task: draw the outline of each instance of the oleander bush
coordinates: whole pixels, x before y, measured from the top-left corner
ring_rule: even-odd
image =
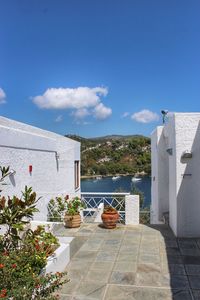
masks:
[[[59,299],[55,293],[62,285],[68,281],[66,278],[66,273],[47,274],[43,274],[43,270],[46,266],[48,257],[59,245],[57,238],[51,232],[46,232],[44,227],[40,226],[35,230],[26,229],[27,224],[29,223],[34,213],[38,211],[36,207],[37,202],[36,193],[32,191],[32,188],[25,187],[25,191],[23,192],[21,199],[15,196],[9,197],[0,196],[0,224],[4,224],[7,229],[6,233],[2,236],[0,236],[0,298],[8,300],[54,300]]]
[[[27,244],[31,244],[39,251],[40,251],[44,252],[46,257],[50,256],[58,247],[59,245],[58,239],[50,232],[48,232],[46,231],[44,226],[38,226],[36,230],[33,231],[29,229],[26,233],[24,237],[24,239]]]
[[[0,298],[4,299],[21,300],[38,300],[47,299],[49,300],[58,299],[53,293],[61,286],[66,282],[65,273],[48,274],[44,275],[40,274],[42,269],[46,264],[46,256],[31,245],[24,245],[19,249],[13,249],[9,251],[4,251],[0,253]]]

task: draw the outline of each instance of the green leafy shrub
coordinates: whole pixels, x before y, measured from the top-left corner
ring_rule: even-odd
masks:
[[[0,166],[0,185],[3,185],[4,184],[4,180],[9,174],[9,169],[11,168],[7,167],[4,167]],[[1,188],[0,191],[1,192],[2,192]]]
[[[50,233],[45,231],[44,227],[40,226],[35,231],[27,230],[24,234],[20,236],[21,231],[24,230],[24,226],[28,223],[33,216],[34,213],[38,211],[36,207],[37,202],[36,195],[32,190],[32,188],[25,187],[25,191],[23,192],[21,198],[14,196],[11,198],[0,197],[0,224],[5,224],[7,227],[7,231],[5,235],[0,237],[0,298],[8,300],[54,300],[58,299],[54,293],[61,286],[68,281],[66,278],[66,273],[47,274],[43,276],[42,269],[46,266],[48,256],[53,253],[52,245],[58,246],[58,240]]]
[[[25,243],[30,244],[31,244],[39,251],[44,252],[46,257],[50,256],[58,247],[59,245],[58,239],[50,232],[46,232],[44,226],[38,226],[36,230],[32,231],[33,230],[28,230],[26,233],[25,239]]]
[[[66,273],[61,273],[42,275],[40,274],[41,270],[46,264],[46,256],[42,257],[41,252],[36,249],[31,245],[25,245],[18,249],[13,249],[10,251],[5,251],[0,254],[0,298],[6,299],[25,300],[39,300],[46,299],[50,300],[57,299],[57,297],[52,295],[56,290],[66,282]]]
[[[75,197],[71,200],[67,200],[66,202],[67,206],[66,214],[70,215],[74,215],[79,214],[80,210],[81,209],[85,208],[85,204],[79,197]]]
[[[29,188],[25,185],[25,190],[22,194],[21,198],[14,196],[12,198],[8,197],[7,200],[4,196],[0,197],[0,224],[4,224],[7,225],[7,233],[3,236],[2,241],[6,249],[15,248],[18,246],[21,239],[20,235],[20,231],[24,230],[24,226],[32,219],[35,212],[38,212],[38,209],[36,207],[37,201],[40,199],[36,199],[36,193],[32,191],[31,187]]]
[[[64,199],[61,197],[56,197],[55,199],[51,199],[49,202],[48,207],[48,220],[52,222],[54,221],[57,222],[62,222],[63,217],[64,213],[66,210],[67,209],[66,202],[68,199],[69,198],[68,195],[64,197]]]
[[[140,223],[143,224],[150,224],[150,208],[146,207],[141,210],[140,211],[140,217],[139,215]]]

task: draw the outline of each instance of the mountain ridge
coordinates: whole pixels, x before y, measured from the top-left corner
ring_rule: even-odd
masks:
[[[125,175],[139,173],[150,174],[151,170],[150,138],[140,135],[109,135],[101,137],[91,138],[86,138],[79,136],[70,134],[66,136],[82,143],[81,144],[81,175],[85,176],[125,174]]]

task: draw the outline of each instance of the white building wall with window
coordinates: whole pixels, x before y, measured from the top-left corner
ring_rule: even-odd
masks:
[[[0,166],[10,166],[10,169],[16,170],[16,174],[10,176],[6,178],[6,185],[3,185],[3,190],[1,195],[15,195],[20,196],[22,191],[26,185],[33,188],[33,189],[41,199],[39,200],[38,205],[40,212],[35,214],[34,220],[47,220],[47,204],[52,197],[69,195],[71,197],[76,196],[80,196],[80,143],[52,132],[47,131],[25,124],[2,117],[0,117]],[[78,175],[74,173],[78,171]]]

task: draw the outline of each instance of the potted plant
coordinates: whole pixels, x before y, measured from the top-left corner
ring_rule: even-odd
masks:
[[[116,228],[116,224],[119,219],[119,214],[116,209],[111,206],[105,206],[104,210],[101,216],[103,223],[104,227],[108,229],[112,229]]]
[[[67,210],[64,217],[64,222],[66,227],[73,228],[80,227],[81,221],[80,210],[86,207],[83,201],[78,197],[75,197],[71,200],[67,200]]]

